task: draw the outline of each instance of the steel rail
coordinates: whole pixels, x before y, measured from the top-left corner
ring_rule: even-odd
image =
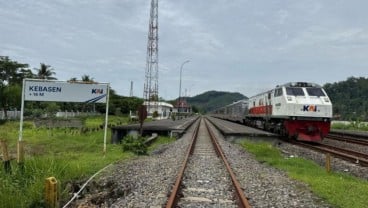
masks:
[[[350,143],[357,144],[361,145],[368,146],[368,140],[357,139],[351,136],[346,136],[338,134],[329,134],[325,137],[328,139],[336,140],[345,142]]]
[[[240,185],[240,184],[236,178],[236,177],[229,164],[217,140],[215,135],[214,135],[213,131],[211,131],[209,127],[206,118],[205,120],[205,124],[215,147],[216,151],[222,159],[225,165],[227,170],[230,175],[232,182],[235,188],[237,197],[238,199],[238,203],[239,207],[245,208],[249,208],[251,207]]]
[[[194,145],[196,141],[199,129],[200,123],[200,121],[198,121],[198,124],[195,129],[192,137],[192,141],[189,147],[183,163],[182,164],[181,168],[178,173],[176,181],[173,187],[170,195],[166,204],[166,208],[170,208],[175,207],[178,201],[178,196],[184,173],[186,167],[190,156],[193,152],[194,149]]]
[[[343,153],[360,158],[363,158],[368,159],[368,155],[360,152],[358,152],[351,150],[342,148],[329,145],[325,144],[319,144],[318,146],[321,148],[325,149],[332,150]]]
[[[328,153],[335,156],[345,160],[359,164],[362,166],[368,166],[368,155],[349,150],[344,149],[330,146],[326,145],[317,145],[309,144],[295,141],[291,143],[321,152]]]
[[[343,132],[345,131],[337,132],[335,131],[331,132],[330,130],[329,135],[336,135],[346,137],[359,138],[365,140],[367,140],[368,138],[368,134],[364,134],[363,132],[361,133],[355,132],[357,133],[351,132]]]

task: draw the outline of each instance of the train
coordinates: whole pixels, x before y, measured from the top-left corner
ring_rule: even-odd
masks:
[[[288,138],[302,141],[315,142],[320,142],[329,133],[332,116],[332,102],[323,88],[318,84],[307,82],[290,82],[282,85],[279,85],[272,89],[253,96],[248,99],[240,100],[226,106],[217,109],[211,112],[212,116],[219,118],[233,121],[279,134]]]

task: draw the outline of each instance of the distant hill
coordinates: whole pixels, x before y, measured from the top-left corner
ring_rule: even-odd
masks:
[[[188,103],[199,110],[199,112],[203,113],[211,111],[215,109],[232,103],[239,100],[247,98],[247,97],[237,92],[231,92],[211,91],[207,91],[207,92],[197,95],[193,97],[187,97],[186,99]]]
[[[368,121],[368,78],[360,77],[359,78],[353,77],[349,77],[346,81],[342,81],[333,83],[328,83],[323,86],[331,100],[333,105],[333,114],[336,119],[347,120],[351,120]]]

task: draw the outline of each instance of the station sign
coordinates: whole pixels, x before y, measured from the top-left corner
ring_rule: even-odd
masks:
[[[93,103],[106,103],[105,119],[104,134],[104,146],[103,151],[105,155],[106,151],[107,131],[108,122],[109,102],[109,83],[90,83],[76,82],[56,81],[52,80],[30,79],[23,79],[22,95],[21,108],[20,125],[19,132],[19,142],[21,142],[23,137],[23,126],[25,101],[43,101],[66,102]],[[23,154],[21,148],[18,148],[18,157]]]
[[[94,83],[65,82],[58,81],[40,80],[25,80],[24,87],[24,99],[28,101],[44,101],[67,102],[95,103],[106,103],[108,90],[108,84]]]

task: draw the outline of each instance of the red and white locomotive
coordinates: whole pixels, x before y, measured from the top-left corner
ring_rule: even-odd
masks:
[[[332,116],[332,104],[327,94],[321,86],[313,83],[298,82],[277,86],[271,90],[249,98],[248,102],[249,108],[244,121],[248,124],[255,126],[300,140],[307,141],[320,141],[330,132],[330,124]]]
[[[332,114],[332,104],[327,94],[322,87],[314,83],[300,82],[296,82],[277,86],[273,89],[251,97],[247,100],[242,100],[213,111],[214,116],[235,121],[240,121],[248,125],[274,132],[297,140],[319,142],[329,133]]]

